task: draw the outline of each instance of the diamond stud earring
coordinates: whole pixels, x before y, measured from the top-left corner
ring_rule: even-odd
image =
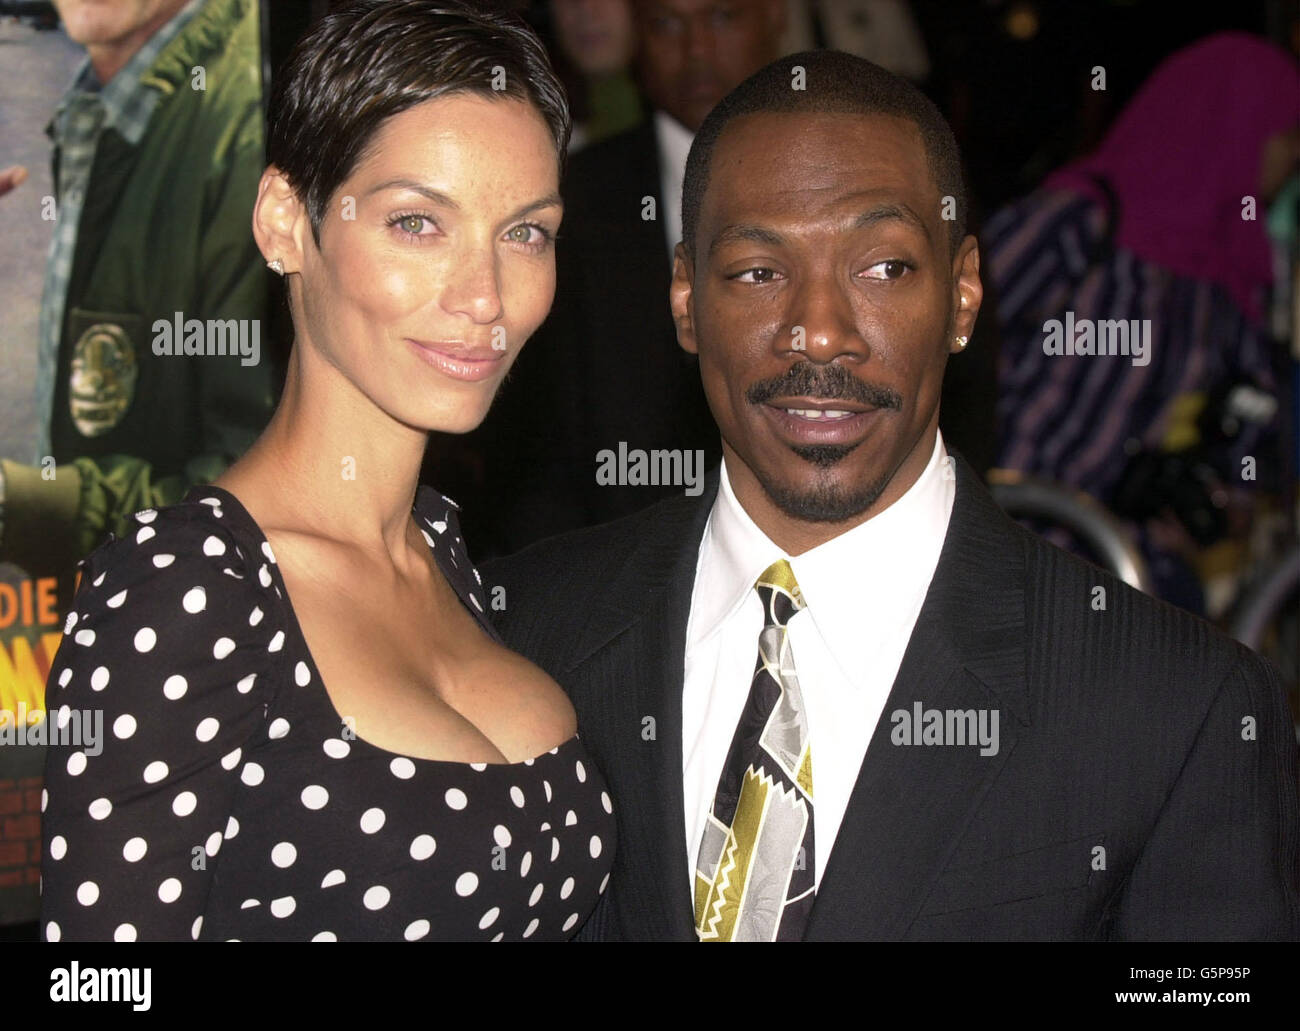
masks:
[[[283,276],[284,274],[284,266],[282,260],[277,258],[267,262],[267,267],[277,274]]]

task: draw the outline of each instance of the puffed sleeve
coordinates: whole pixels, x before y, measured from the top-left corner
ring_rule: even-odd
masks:
[[[110,541],[87,559],[47,686],[50,745],[46,759],[41,922],[43,940],[190,940],[199,938],[208,892],[240,782],[254,783],[261,770],[242,762],[242,748],[261,727],[274,689],[284,636],[274,587],[261,556],[247,553],[222,523],[221,509],[209,501],[138,513],[125,537]]]

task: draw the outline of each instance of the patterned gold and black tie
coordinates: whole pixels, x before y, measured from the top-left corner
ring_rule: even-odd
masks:
[[[788,561],[780,559],[761,575],[754,586],[764,604],[765,624],[760,635],[758,661],[748,697],[722,771],[697,858],[695,877],[695,914],[697,935],[701,941],[754,941],[801,940],[815,897],[812,768],[807,718],[787,634],[787,621],[805,604]]]

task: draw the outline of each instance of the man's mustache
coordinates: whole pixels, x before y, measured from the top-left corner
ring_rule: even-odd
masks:
[[[819,365],[809,361],[798,361],[782,375],[754,383],[746,391],[746,400],[755,405],[765,404],[776,398],[803,397],[824,400],[843,400],[878,408],[902,410],[903,397],[891,388],[864,382],[856,378],[843,366],[836,364]]]

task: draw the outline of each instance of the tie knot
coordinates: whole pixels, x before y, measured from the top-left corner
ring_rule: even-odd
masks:
[[[784,625],[791,614],[804,608],[806,603],[788,560],[782,558],[772,564],[760,575],[755,584],[755,588],[763,599],[765,607],[768,611],[768,625]]]

